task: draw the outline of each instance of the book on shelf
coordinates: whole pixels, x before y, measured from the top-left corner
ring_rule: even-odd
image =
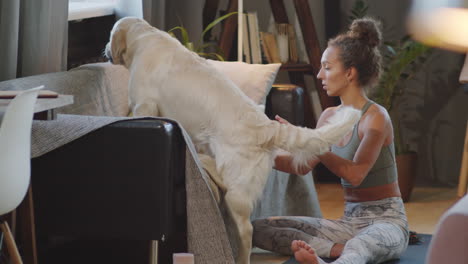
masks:
[[[295,20],[292,24],[294,25],[295,33],[297,44],[296,46],[299,60],[302,62],[300,63],[310,64],[309,58],[305,44],[304,36],[303,35],[301,29],[302,26],[297,26],[300,25],[299,19],[296,15]]]
[[[248,17],[247,21],[249,30],[249,36],[251,55],[252,63],[255,64],[261,64],[262,62],[260,44],[259,28],[258,21],[257,12],[247,12],[247,17]]]
[[[275,36],[273,33],[265,32],[261,32],[260,34],[262,45],[263,51],[267,59],[268,63],[281,63],[278,49]]]
[[[271,34],[272,33],[260,32],[260,40],[262,51],[263,56],[264,54],[264,58],[265,58],[267,63],[272,63],[273,61],[271,51],[268,47],[268,44],[267,44],[265,35],[267,34]]]
[[[288,29],[289,49],[289,61],[292,63],[298,63],[299,59],[297,45],[296,34],[294,28],[295,27],[291,24],[288,25]]]
[[[242,20],[243,18],[243,23],[242,28],[243,32],[242,33],[242,38],[243,36],[242,43],[243,47],[242,48],[244,57],[243,61],[247,63],[252,63],[251,54],[250,42],[250,38],[248,22],[248,17],[246,13],[243,13]]]
[[[277,38],[275,33],[263,32],[259,32],[259,29],[257,12],[245,12],[242,17],[243,21],[242,30],[243,42],[242,40],[244,61],[248,63],[258,64],[262,63],[262,54],[268,63],[281,63]],[[286,45],[289,59],[288,58],[288,63],[299,63],[297,36],[293,24],[283,24],[283,35],[287,34],[287,41]]]
[[[260,39],[260,34],[259,30],[257,12],[245,12],[242,16],[243,21],[242,30],[242,39],[243,61],[247,63],[260,64],[262,63],[262,55]]]

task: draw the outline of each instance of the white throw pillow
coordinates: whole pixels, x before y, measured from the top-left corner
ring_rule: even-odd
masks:
[[[251,99],[258,104],[264,105],[268,94],[275,79],[281,65],[280,63],[272,64],[250,64],[242,62],[208,60],[207,61],[219,71],[224,74],[230,79]]]

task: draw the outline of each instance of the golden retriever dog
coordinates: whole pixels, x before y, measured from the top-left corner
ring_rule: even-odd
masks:
[[[329,123],[317,129],[309,129],[281,123],[269,119],[259,107],[249,98],[230,80],[215,69],[203,58],[183,46],[178,40],[167,33],[151,26],[142,19],[128,17],[118,20],[111,31],[110,42],[106,45],[105,54],[112,63],[124,65],[130,71],[129,90],[129,104],[135,116],[161,116],[176,120],[185,128],[199,152],[209,155],[214,159],[217,171],[227,189],[224,197],[228,210],[236,225],[240,236],[239,251],[235,261],[242,264],[250,263],[250,255],[252,243],[252,228],[250,217],[255,202],[261,195],[269,173],[272,169],[275,151],[280,149],[294,153],[294,162],[299,166],[306,166],[307,161],[329,150],[330,146],[335,143],[351,130],[360,117],[360,111],[352,108],[342,107]]]

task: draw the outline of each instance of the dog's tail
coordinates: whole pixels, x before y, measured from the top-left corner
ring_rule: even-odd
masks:
[[[350,107],[342,107],[330,118],[326,124],[317,129],[311,129],[276,123],[277,128],[273,137],[275,147],[288,151],[293,154],[293,163],[296,167],[301,166],[307,166],[307,162],[317,156],[329,151],[332,144],[336,144],[342,137],[352,130],[353,127],[361,117],[361,111],[355,109]]]

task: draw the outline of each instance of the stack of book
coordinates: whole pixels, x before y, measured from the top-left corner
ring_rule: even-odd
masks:
[[[248,63],[258,64],[262,63],[262,53],[260,47],[260,37],[259,30],[257,12],[248,12],[243,14],[243,47],[244,61]]]
[[[254,64],[267,63],[281,63],[280,55],[277,39],[277,33],[261,32],[259,30],[257,12],[247,12],[243,14],[243,44],[243,61]],[[298,55],[296,35],[293,25],[289,24],[283,25],[282,28],[286,28],[288,41],[288,48],[287,55],[288,53],[287,63],[297,63],[299,60]],[[285,63],[284,58],[282,63]]]
[[[262,46],[262,50],[265,58],[268,63],[281,63],[281,60],[280,60],[278,48],[275,36],[273,33],[265,32],[260,32],[260,37]]]

